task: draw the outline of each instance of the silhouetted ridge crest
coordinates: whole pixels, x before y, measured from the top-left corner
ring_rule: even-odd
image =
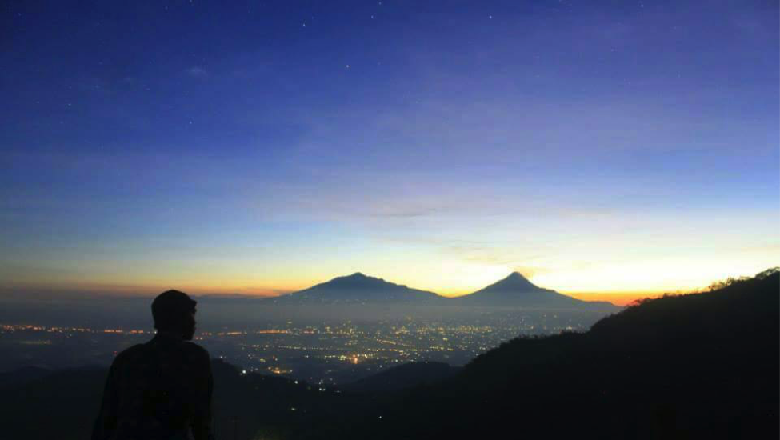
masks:
[[[359,272],[353,274],[335,278],[327,282],[316,285],[304,290],[310,290],[316,288],[381,288],[406,287],[385,280],[381,278],[369,276]]]
[[[389,282],[381,278],[373,277],[358,272],[353,274],[332,279],[303,290],[275,298],[275,302],[283,304],[320,304],[329,303],[368,304],[375,303],[434,304],[446,301],[444,298],[432,292],[410,288],[406,286]]]
[[[278,304],[297,305],[334,304],[380,304],[429,305],[501,306],[565,309],[596,309],[610,311],[618,310],[615,306],[606,302],[588,302],[575,299],[535,285],[518,272],[511,273],[507,277],[471,294],[456,298],[446,298],[430,291],[415,289],[387,281],[383,279],[358,272],[352,274],[335,278],[300,291],[274,298],[269,300]]]

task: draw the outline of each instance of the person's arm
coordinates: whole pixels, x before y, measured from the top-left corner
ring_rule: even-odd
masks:
[[[117,428],[118,410],[118,393],[117,374],[119,357],[111,365],[106,382],[100,411],[93,427],[92,440],[109,440]]]
[[[196,412],[192,426],[193,435],[195,440],[213,440],[212,425],[212,409],[213,387],[213,377],[211,369],[210,355],[204,350],[205,355],[204,370],[206,380],[202,383],[200,392],[198,398],[198,403],[196,407]]]

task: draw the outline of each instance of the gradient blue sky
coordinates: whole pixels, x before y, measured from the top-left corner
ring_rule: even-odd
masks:
[[[297,1],[188,2],[4,2],[0,10],[0,284],[7,288],[148,290],[177,287],[193,291],[269,293],[291,290],[357,271],[445,294],[467,293],[518,269],[538,284],[568,293],[652,292],[696,288],[727,276],[753,274],[780,262],[778,95],[778,5],[776,1]]]

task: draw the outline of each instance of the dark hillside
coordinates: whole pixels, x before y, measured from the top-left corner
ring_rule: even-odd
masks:
[[[44,377],[4,388],[0,391],[3,397],[0,401],[0,421],[2,425],[0,438],[11,440],[57,438],[65,440],[88,439],[91,433],[92,424],[97,413],[107,370],[100,368],[88,368],[90,369],[69,370],[54,372]]]
[[[215,359],[212,364],[215,382],[214,409],[214,426],[217,439],[251,440],[260,434],[272,438],[306,437],[312,429],[322,433],[340,427],[341,414],[346,413],[343,405],[362,407],[358,402],[359,398],[340,395],[331,390],[322,391],[317,387],[279,377],[254,374],[243,374],[233,366]],[[7,440],[88,440],[100,402],[107,370],[102,368],[88,369],[59,371],[42,378],[2,389],[3,398],[0,403],[0,439]]]
[[[0,373],[0,389],[9,386],[18,386],[25,383],[42,378],[52,373],[52,371],[47,369],[33,366],[28,366],[6,372]]]
[[[410,362],[342,386],[340,388],[345,391],[353,393],[392,392],[423,385],[441,382],[453,376],[461,369],[442,362]]]
[[[373,418],[364,421],[366,430],[375,438],[497,438],[507,431],[528,438],[723,438],[778,438],[778,363],[779,332],[778,321],[780,277],[775,269],[752,278],[721,283],[708,293],[668,297],[647,301],[600,321],[587,333],[515,339],[473,360],[455,379],[436,386],[415,390],[402,398],[380,406]]]

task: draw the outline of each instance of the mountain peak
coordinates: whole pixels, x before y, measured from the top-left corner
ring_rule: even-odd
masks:
[[[513,272],[505,278],[485,288],[485,290],[489,289],[496,290],[541,290],[540,288],[532,283],[525,277],[517,271]]]
[[[360,272],[349,275],[338,277],[303,290],[289,294],[278,300],[285,301],[299,301],[317,303],[331,302],[336,303],[393,302],[414,302],[431,303],[444,299],[431,292],[418,290],[390,282],[383,279],[366,275]]]
[[[366,275],[360,272],[357,272],[352,274],[344,276],[334,278],[320,285],[339,284],[362,285],[392,284],[388,282],[381,278],[374,277]]]
[[[601,307],[601,304],[589,303],[535,285],[519,272],[513,272],[506,277],[476,292],[457,298],[460,303],[469,305],[526,307],[551,309],[589,309],[593,307]]]
[[[517,279],[528,280],[523,275],[516,271],[514,272],[513,272],[504,279],[509,280],[519,280]]]
[[[471,294],[460,298],[467,303],[482,303],[490,305],[495,305],[518,304],[522,303],[529,304],[537,304],[556,300],[552,297],[563,296],[554,292],[543,289],[533,284],[518,272],[513,272],[506,277],[486,287]]]

